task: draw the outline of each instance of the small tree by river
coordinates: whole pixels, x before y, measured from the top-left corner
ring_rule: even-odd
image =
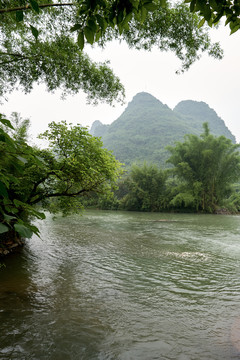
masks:
[[[11,246],[20,242],[21,237],[30,238],[34,232],[38,234],[38,230],[30,221],[35,218],[44,219],[45,215],[36,206],[40,204],[41,208],[54,212],[61,210],[65,214],[78,211],[82,206],[81,197],[90,192],[106,193],[112,188],[120,172],[120,164],[108,150],[103,148],[100,139],[91,136],[86,129],[80,126],[67,125],[66,122],[57,123],[53,122],[49,125],[49,129],[40,136],[49,142],[49,146],[45,149],[29,146],[22,137],[11,135],[9,131],[15,133],[12,125],[7,119],[1,118],[2,127],[0,127],[0,147],[1,151],[0,166],[0,246],[7,242]]]

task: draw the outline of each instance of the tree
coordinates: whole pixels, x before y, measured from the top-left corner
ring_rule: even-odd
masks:
[[[175,147],[171,146],[167,147],[171,154],[168,162],[174,165],[173,172],[181,182],[178,188],[178,194],[172,199],[172,205],[179,207],[183,205],[190,207],[197,211],[200,210],[207,212],[214,212],[220,206],[224,199],[231,194],[231,185],[240,179],[240,155],[238,150],[239,146],[234,144],[228,139],[223,136],[215,137],[209,133],[208,123],[204,123],[204,133],[199,137],[195,135],[187,135],[184,142],[177,142]]]
[[[83,51],[85,42],[91,44],[96,43],[101,46],[114,39],[127,40],[128,46],[150,50],[155,45],[161,50],[170,50],[175,52],[182,62],[182,69],[185,70],[206,51],[211,56],[222,58],[222,53],[217,43],[212,45],[206,29],[198,29],[199,17],[195,14],[190,14],[185,5],[171,5],[162,0],[154,2],[150,0],[123,1],[109,0],[62,2],[64,1],[22,0],[19,6],[19,1],[0,1],[0,96],[4,96],[9,92],[18,87],[26,92],[30,91],[35,83],[44,82],[50,92],[59,88],[63,90],[63,94],[77,92],[82,89],[88,96],[89,101],[106,101],[111,104],[115,101],[122,101],[124,97],[124,89],[118,78],[114,75],[107,62],[100,64],[94,63]]]
[[[128,176],[125,181],[128,191],[121,201],[121,205],[124,209],[128,210],[141,211],[159,211],[163,209],[165,205],[165,184],[167,176],[167,173],[154,165],[147,165],[146,163],[142,166],[133,165]]]
[[[81,197],[91,191],[100,193],[110,191],[120,173],[120,165],[109,151],[103,148],[100,140],[91,136],[85,127],[68,125],[64,121],[58,124],[53,122],[49,125],[49,129],[41,137],[49,141],[49,148],[43,149],[32,147],[22,140],[19,142],[8,135],[6,131],[0,128],[0,144],[1,148],[0,169],[0,241],[16,240],[22,237],[31,237],[33,232],[38,233],[38,229],[31,224],[31,220],[36,217],[42,219],[46,216],[35,207],[40,203],[42,208],[55,212],[60,210],[65,214],[76,211],[82,208]],[[6,119],[0,118],[1,122],[13,130],[12,125]]]
[[[240,5],[238,0],[200,0],[202,1],[196,0],[185,0],[186,3],[190,3],[190,11],[193,12],[198,13],[202,18],[199,24],[201,27],[206,21],[209,26],[215,25],[219,22],[221,18],[226,17],[225,25],[229,24],[231,30],[231,34],[239,30],[240,26]]]
[[[77,200],[77,206],[79,206],[80,197],[90,192],[101,193],[105,193],[111,190],[121,172],[120,168],[120,164],[114,157],[110,151],[103,147],[101,140],[90,135],[87,129],[79,125],[77,126],[67,125],[65,121],[59,123],[53,122],[49,124],[49,130],[43,133],[40,137],[49,141],[49,149],[45,150],[40,150],[39,155],[44,159],[44,169],[35,168],[37,181],[33,183],[31,192],[28,196],[28,203],[33,204],[50,199],[55,198],[59,199],[61,205],[57,208],[67,213],[72,212]],[[34,173],[34,169],[30,168],[26,170],[30,175],[29,180],[31,184],[32,176]]]

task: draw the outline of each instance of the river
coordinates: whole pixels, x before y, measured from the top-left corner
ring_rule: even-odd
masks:
[[[37,223],[41,232],[41,238],[33,237],[19,254],[11,255],[3,261],[5,266],[0,267],[0,359],[9,360],[153,360],[223,360],[240,359],[240,216],[146,213],[99,211],[88,211],[83,216],[59,217],[53,219],[49,214],[46,220]]]

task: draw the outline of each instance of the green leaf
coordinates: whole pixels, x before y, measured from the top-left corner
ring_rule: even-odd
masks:
[[[82,31],[80,32],[79,32],[77,41],[79,46],[82,51],[84,47],[84,35]]]
[[[17,218],[15,216],[11,216],[6,214],[2,214],[4,215],[4,220],[5,218],[6,222],[11,222],[9,221],[14,220]]]
[[[44,220],[46,217],[44,213],[37,211],[32,207],[30,205],[28,208],[29,213],[34,216],[38,218],[39,219]]]
[[[9,229],[6,225],[5,225],[1,223],[0,224],[0,234],[4,233],[10,230]]]
[[[128,31],[129,31],[130,28],[128,22],[126,23],[124,22],[123,26],[123,30]]]
[[[119,35],[120,34],[121,35],[124,29],[123,28],[122,23],[118,24]]]
[[[14,130],[14,128],[9,120],[5,119],[0,117],[0,122],[4,125]]]
[[[34,0],[29,0],[32,8],[35,12],[39,13],[40,9],[39,8],[38,2]]]
[[[210,7],[206,5],[203,12],[204,17],[208,22],[211,18],[211,11]]]
[[[3,184],[0,180],[0,195],[1,195],[6,198],[8,198],[8,194],[7,189],[5,185],[6,184]]]
[[[204,25],[205,21],[205,18],[202,18],[198,25],[198,28],[200,28]]]
[[[17,233],[18,232],[22,237],[27,238],[31,238],[31,237],[33,233],[33,231],[24,225],[22,224],[15,224],[14,227]]]
[[[130,13],[127,15],[126,16],[123,21],[123,26],[125,30],[126,28],[125,26],[127,25],[127,29],[128,27],[129,29],[129,25],[128,25],[132,18],[132,13]]]
[[[18,208],[19,207],[25,208],[26,206],[27,205],[19,200],[15,199],[13,201],[14,205]]]
[[[40,232],[38,228],[36,226],[32,225],[29,226],[29,227],[31,231],[39,237]]]
[[[30,24],[31,31],[36,40],[37,40],[39,33],[37,29],[31,25]]]
[[[86,26],[84,29],[84,34],[86,38],[88,43],[93,44],[94,40],[94,36],[95,34],[90,27]]]
[[[231,35],[237,31],[239,30],[240,26],[238,25],[234,27],[233,27],[230,34]]]
[[[96,17],[97,21],[99,25],[103,32],[104,31],[105,31],[107,27],[107,23],[105,19],[101,16],[97,14]]]
[[[218,7],[218,5],[216,1],[214,0],[209,0],[210,7],[217,11]]]
[[[192,0],[190,6],[190,12],[193,12],[195,10],[196,0]]]
[[[80,29],[81,29],[81,25],[79,24],[75,24],[70,30],[70,32],[74,32]]]
[[[146,10],[143,6],[141,9],[141,22],[143,23],[145,20],[147,16],[147,8]]]
[[[16,12],[16,18],[17,22],[19,22],[23,21],[23,17],[24,17],[23,11],[19,10],[17,11]]]
[[[87,26],[91,29],[93,33],[96,33],[97,29],[97,26],[94,20],[90,20],[87,22]]]
[[[155,4],[151,2],[147,2],[149,3],[145,3],[143,4],[144,8],[145,8],[149,11],[152,12],[150,11],[154,11],[158,9],[158,6]]]
[[[95,38],[96,43],[100,38],[102,33],[100,29],[98,30],[100,31],[97,31]]]
[[[23,163],[25,164],[29,161],[27,159],[22,157],[23,156],[17,156],[18,160],[19,160]]]
[[[166,8],[167,2],[166,0],[160,0],[160,6],[164,8],[165,6]]]
[[[131,0],[130,1],[130,2],[132,5],[134,9],[138,10],[139,6],[139,1]]]

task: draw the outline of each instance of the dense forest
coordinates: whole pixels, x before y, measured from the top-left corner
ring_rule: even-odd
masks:
[[[118,183],[119,187],[110,197],[93,197],[86,201],[86,206],[96,206],[103,209],[115,209],[138,211],[170,211],[216,213],[237,213],[240,209],[240,187],[238,183],[240,179],[240,162],[239,145],[234,143],[229,139],[224,136],[215,136],[211,134],[207,123],[203,123],[203,133],[199,136],[191,134],[186,135],[184,141],[180,142],[176,142],[174,146],[166,146],[170,155],[167,161],[170,167],[164,169],[153,163],[144,162],[142,165],[134,164],[128,170]]]

